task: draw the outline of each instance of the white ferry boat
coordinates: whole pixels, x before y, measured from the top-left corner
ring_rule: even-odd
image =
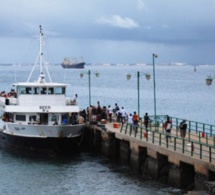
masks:
[[[82,139],[84,123],[79,124],[81,120],[78,120],[79,114],[79,107],[76,102],[73,102],[71,98],[66,97],[66,92],[68,85],[64,83],[53,83],[46,66],[46,69],[49,78],[49,82],[46,82],[45,76],[43,73],[43,66],[45,66],[43,62],[43,50],[42,52],[43,35],[41,25],[40,30],[39,39],[40,43],[39,52],[39,65],[36,61],[26,83],[22,82],[14,83],[11,92],[7,94],[1,93],[0,102],[0,143],[1,145],[10,147],[15,150],[16,149],[44,152],[59,152],[72,151],[76,150]],[[34,82],[30,81],[35,68],[38,64],[40,71],[38,80]]]

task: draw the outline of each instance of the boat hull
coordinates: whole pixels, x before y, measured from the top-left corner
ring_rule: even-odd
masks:
[[[61,66],[66,69],[74,69],[72,68],[77,69],[83,69],[85,64],[85,62],[79,62],[81,63],[67,64],[62,63]]]
[[[82,138],[83,134],[78,135],[80,136],[74,137],[69,137],[71,138],[65,137],[58,138],[54,137],[45,137],[47,138],[32,137],[18,136],[10,134],[5,133],[2,131],[0,131],[0,145],[3,147],[7,148],[8,150],[15,151],[25,152],[40,153],[57,154],[74,153],[79,152],[80,148],[79,148],[82,141]]]

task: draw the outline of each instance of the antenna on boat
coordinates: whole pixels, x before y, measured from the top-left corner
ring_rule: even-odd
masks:
[[[42,45],[42,41],[43,35],[42,31],[42,27],[40,24],[39,29],[40,27],[40,40],[39,38],[40,44],[40,78],[42,78],[43,74],[42,64],[43,62],[43,58]]]
[[[39,25],[40,34],[39,35],[39,54],[36,61],[30,74],[27,81],[28,83],[34,70],[37,63],[38,59],[40,60],[39,64],[40,66],[40,75],[38,81],[38,82],[43,83],[45,82],[45,75],[43,73],[43,63],[45,64],[46,68],[46,71],[48,75],[50,82],[52,82],[51,77],[49,73],[48,69],[45,63],[44,63],[43,56],[42,43],[43,45],[43,36],[42,27],[43,26]]]

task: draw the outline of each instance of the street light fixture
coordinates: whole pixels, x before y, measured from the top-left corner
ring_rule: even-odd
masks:
[[[89,107],[91,104],[91,72],[89,69],[88,72],[85,74],[88,74],[88,78],[89,90]],[[96,77],[99,77],[100,74],[97,72],[95,74]],[[80,73],[80,74],[81,79],[84,75],[84,73]]]
[[[156,89],[155,74],[155,58],[158,58],[158,55],[153,53],[152,55],[153,65],[153,79],[154,93],[154,115],[155,125],[157,121],[156,117],[157,119],[156,112]]]
[[[140,118],[140,88],[139,90],[140,86],[139,88],[140,82],[139,81],[140,75],[141,77],[139,70],[137,73],[137,89],[138,95],[137,93],[138,97],[138,115]],[[146,80],[150,80],[150,75],[151,74],[148,73],[144,74],[146,79]],[[131,74],[127,74],[126,76],[128,81],[129,79],[130,81],[131,75]]]
[[[212,76],[208,75],[210,76],[207,76],[206,81],[206,83],[209,87],[211,85],[213,80]]]

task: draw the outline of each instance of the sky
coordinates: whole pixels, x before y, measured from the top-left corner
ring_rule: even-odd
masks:
[[[38,43],[36,37],[39,32],[39,25],[42,25],[43,31],[46,38],[45,43],[48,59],[53,63],[58,63],[62,61],[64,57],[83,57],[87,63],[152,63],[152,53],[158,54],[157,63],[164,63],[181,62],[191,64],[215,64],[215,0],[105,0],[0,0],[0,63],[25,63],[34,62],[37,55]]]

